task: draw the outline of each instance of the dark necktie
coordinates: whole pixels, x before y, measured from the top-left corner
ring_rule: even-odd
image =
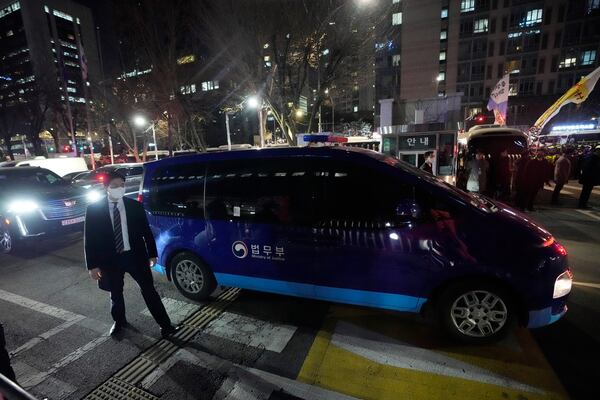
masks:
[[[115,202],[113,208],[113,226],[115,246],[117,253],[122,253],[124,250],[124,244],[122,228],[121,223],[121,218],[117,202]]]

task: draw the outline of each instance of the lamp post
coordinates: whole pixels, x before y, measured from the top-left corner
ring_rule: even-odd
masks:
[[[149,127],[142,133],[146,133],[146,132],[151,129],[152,131],[154,146],[155,156],[155,160],[159,160],[158,153],[158,148],[156,139],[155,124],[154,120],[152,120],[151,123],[150,127]],[[149,122],[148,121],[144,116],[140,115],[136,115],[133,119],[133,122],[138,128],[143,129],[143,128],[148,126]]]
[[[265,145],[263,117],[264,106],[261,98],[257,96],[250,96],[246,101],[247,106],[251,108],[256,108],[258,112],[259,124],[260,146],[262,149]]]

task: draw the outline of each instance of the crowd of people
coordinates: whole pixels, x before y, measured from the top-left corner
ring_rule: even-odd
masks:
[[[540,147],[527,150],[520,155],[511,155],[505,150],[495,157],[490,157],[478,149],[467,165],[467,180],[466,187],[468,191],[479,193],[507,202],[513,201],[516,207],[522,210],[533,211],[537,196],[545,185],[555,184],[551,200],[551,204],[558,205],[561,190],[572,178],[578,181],[582,186],[581,194],[579,198],[578,207],[583,209],[588,208],[588,202],[594,186],[600,185],[600,145],[590,146]]]

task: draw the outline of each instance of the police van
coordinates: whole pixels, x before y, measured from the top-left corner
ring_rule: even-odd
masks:
[[[184,296],[198,300],[207,298],[218,284],[280,294],[407,312],[420,312],[425,308],[435,311],[442,325],[452,337],[471,343],[492,341],[502,337],[515,320],[532,328],[557,321],[567,310],[566,303],[572,280],[565,249],[549,232],[526,216],[504,205],[460,190],[397,159],[369,150],[346,147],[306,147],[216,152],[166,159],[146,164],[139,198],[147,211],[159,252],[157,270],[166,275]]]

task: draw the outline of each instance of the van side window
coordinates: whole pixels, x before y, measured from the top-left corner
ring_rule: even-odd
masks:
[[[185,164],[187,165],[168,166],[156,169],[151,178],[150,203],[150,212],[156,215],[203,218],[204,216],[204,192],[205,164]]]
[[[260,160],[241,160],[210,163],[208,169],[206,195],[206,209],[207,219],[261,223],[303,225],[310,223],[312,208],[312,189],[310,183],[310,174],[306,167],[305,163],[291,159],[262,159]]]
[[[314,172],[323,191],[323,201],[318,205],[319,225],[326,226],[331,224],[352,227],[381,228],[389,224],[393,224],[396,218],[396,208],[402,200],[414,199],[414,191],[412,187],[401,181],[395,176],[369,166],[331,160],[321,163]],[[382,168],[386,169],[388,167],[382,164]]]

